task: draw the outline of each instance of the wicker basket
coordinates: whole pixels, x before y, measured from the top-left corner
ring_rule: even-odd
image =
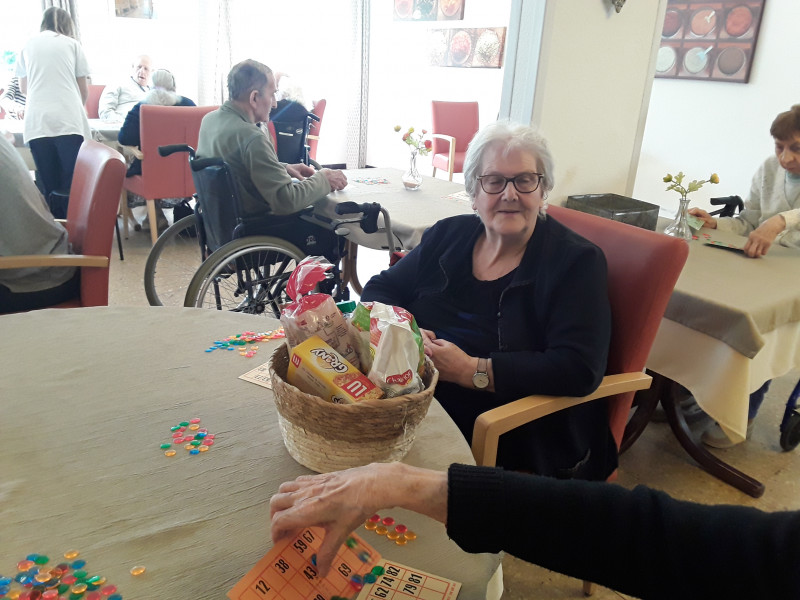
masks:
[[[279,417],[279,425],[287,451],[296,461],[310,469],[322,473],[378,462],[388,462],[403,459],[414,442],[416,428],[426,415],[438,378],[438,372],[427,357],[423,381],[426,387],[422,392],[385,399],[367,400],[351,405],[334,404],[303,392],[286,381],[289,359],[288,346],[283,344],[273,352],[269,362],[275,402]]]

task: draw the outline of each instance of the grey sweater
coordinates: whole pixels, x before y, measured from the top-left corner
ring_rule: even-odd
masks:
[[[64,254],[69,253],[67,233],[63,226],[55,221],[34,183],[21,156],[6,138],[0,135],[0,256]],[[60,267],[56,268],[0,269],[0,283],[15,293],[35,292],[59,286],[70,279],[75,271],[75,267]]]
[[[716,223],[719,229],[746,236],[768,219],[778,214],[782,215],[786,222],[786,229],[776,238],[775,243],[794,248],[800,248],[800,194],[796,193],[798,188],[793,182],[787,179],[787,173],[780,165],[776,156],[770,156],[759,168],[753,177],[750,192],[745,204],[745,208],[738,216],[719,218]]]

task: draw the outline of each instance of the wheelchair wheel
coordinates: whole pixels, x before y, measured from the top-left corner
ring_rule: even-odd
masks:
[[[296,266],[305,256],[298,248],[284,240],[268,236],[254,236],[234,240],[223,246],[210,255],[190,283],[184,302],[184,306],[223,310],[276,317],[280,316],[280,306],[290,300],[285,290],[289,276]]]
[[[780,446],[785,451],[791,451],[795,449],[800,442],[800,413],[796,412],[792,412],[788,419],[783,425],[781,429]]]
[[[189,284],[203,262],[202,252],[197,231],[198,217],[193,214],[179,220],[160,235],[150,251],[146,262],[144,274],[144,285],[147,298],[151,306],[183,306],[184,300]]]

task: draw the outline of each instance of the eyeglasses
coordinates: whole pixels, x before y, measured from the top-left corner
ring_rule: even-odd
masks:
[[[541,182],[546,177],[542,174],[533,172],[526,172],[513,177],[505,177],[501,175],[485,175],[477,177],[484,192],[491,194],[499,194],[505,190],[509,182],[513,183],[516,190],[521,193],[531,193],[537,190]]]

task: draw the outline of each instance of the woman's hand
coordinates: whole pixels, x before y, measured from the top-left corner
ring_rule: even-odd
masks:
[[[784,230],[786,225],[785,219],[780,214],[772,217],[763,223],[748,236],[748,240],[743,248],[746,255],[754,258],[762,256],[766,254],[776,238],[778,234]]]
[[[298,477],[295,481],[282,484],[270,501],[271,524],[271,536],[274,543],[297,534],[307,527],[322,527],[326,532],[317,555],[317,567],[321,576],[327,575],[337,552],[346,539],[370,516],[379,510],[401,506],[444,522],[447,514],[447,474],[408,466],[400,463],[370,465],[327,474]]]
[[[423,346],[431,341],[436,339],[436,335],[434,331],[420,328],[421,338],[422,336]]]
[[[690,214],[701,219],[705,222],[705,226],[711,229],[717,229],[717,223],[716,219],[707,212],[701,209],[697,208],[690,208],[687,213]]]
[[[423,340],[425,354],[432,360],[439,373],[440,380],[452,382],[464,387],[473,388],[472,377],[475,372],[477,364],[477,358],[470,356],[453,343],[445,340],[435,338],[426,340],[424,335]]]
[[[300,476],[295,481],[282,484],[270,501],[271,524],[271,535],[274,543],[289,537],[309,526],[319,526],[325,530],[324,540],[317,555],[317,567],[323,577],[327,573],[338,550],[350,534],[371,515],[386,504],[381,495],[391,486],[385,485],[389,475],[381,475],[382,466],[374,464],[344,471],[312,476]]]

